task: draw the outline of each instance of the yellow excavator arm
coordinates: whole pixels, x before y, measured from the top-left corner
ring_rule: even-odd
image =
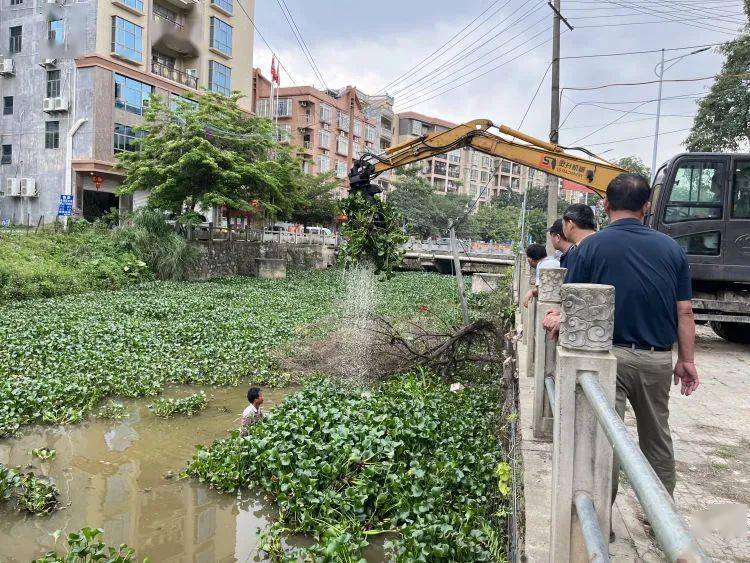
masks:
[[[491,121],[479,119],[462,124],[443,132],[413,139],[391,147],[378,155],[366,154],[356,162],[350,174],[350,189],[362,189],[373,178],[385,171],[419,161],[463,147],[469,147],[484,154],[509,160],[588,187],[603,197],[610,181],[625,170],[583,149],[592,159],[571,155],[559,146],[537,139],[503,125],[497,127],[500,133],[510,138],[501,137],[488,131],[494,126]]]

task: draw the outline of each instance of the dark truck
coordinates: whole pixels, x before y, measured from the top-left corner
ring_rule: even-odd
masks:
[[[674,238],[686,252],[690,263],[693,288],[693,308],[697,322],[708,322],[717,335],[731,342],[750,343],[750,154],[708,153],[683,153],[675,156],[661,167],[657,173],[651,200],[652,208],[647,220],[648,225]]]

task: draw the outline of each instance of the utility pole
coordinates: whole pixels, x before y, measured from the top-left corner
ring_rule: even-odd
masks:
[[[449,226],[449,230],[450,244],[457,284],[463,322],[465,326],[469,324],[469,319],[467,302],[465,292],[465,287],[456,243],[455,228],[451,219]]]
[[[553,41],[551,85],[551,98],[550,143],[559,144],[560,98],[559,86],[560,74],[560,24],[561,20],[560,9],[560,0],[553,0],[554,4],[547,2],[553,12]],[[555,177],[552,183],[548,183],[547,214],[547,226],[552,225],[557,218],[559,182]],[[552,255],[555,251],[548,237],[547,244],[547,255]]]
[[[657,163],[658,140],[660,124],[660,116],[662,93],[664,66],[664,58],[665,50],[661,49],[661,61],[659,65],[659,79],[658,96],[655,129],[653,147],[651,171],[651,186],[655,178]]]

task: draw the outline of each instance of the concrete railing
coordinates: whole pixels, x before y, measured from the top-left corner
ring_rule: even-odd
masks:
[[[527,375],[534,378],[533,432],[535,437],[553,441],[551,521],[549,541],[549,562],[609,561],[608,542],[611,522],[613,453],[617,455],[619,462],[634,490],[652,527],[658,543],[669,561],[708,561],[674,503],[615,410],[617,360],[611,352],[614,323],[614,287],[594,284],[563,284],[566,269],[541,269],[538,299],[526,311],[520,308],[527,350]],[[550,337],[541,324],[550,308],[561,312],[560,332],[557,342]],[[526,287],[533,285],[534,275],[521,259],[518,297],[523,298]]]

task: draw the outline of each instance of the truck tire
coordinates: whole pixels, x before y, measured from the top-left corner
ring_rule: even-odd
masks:
[[[714,332],[723,339],[731,342],[745,344],[750,344],[750,324],[746,323],[728,322],[711,321],[710,325]]]

